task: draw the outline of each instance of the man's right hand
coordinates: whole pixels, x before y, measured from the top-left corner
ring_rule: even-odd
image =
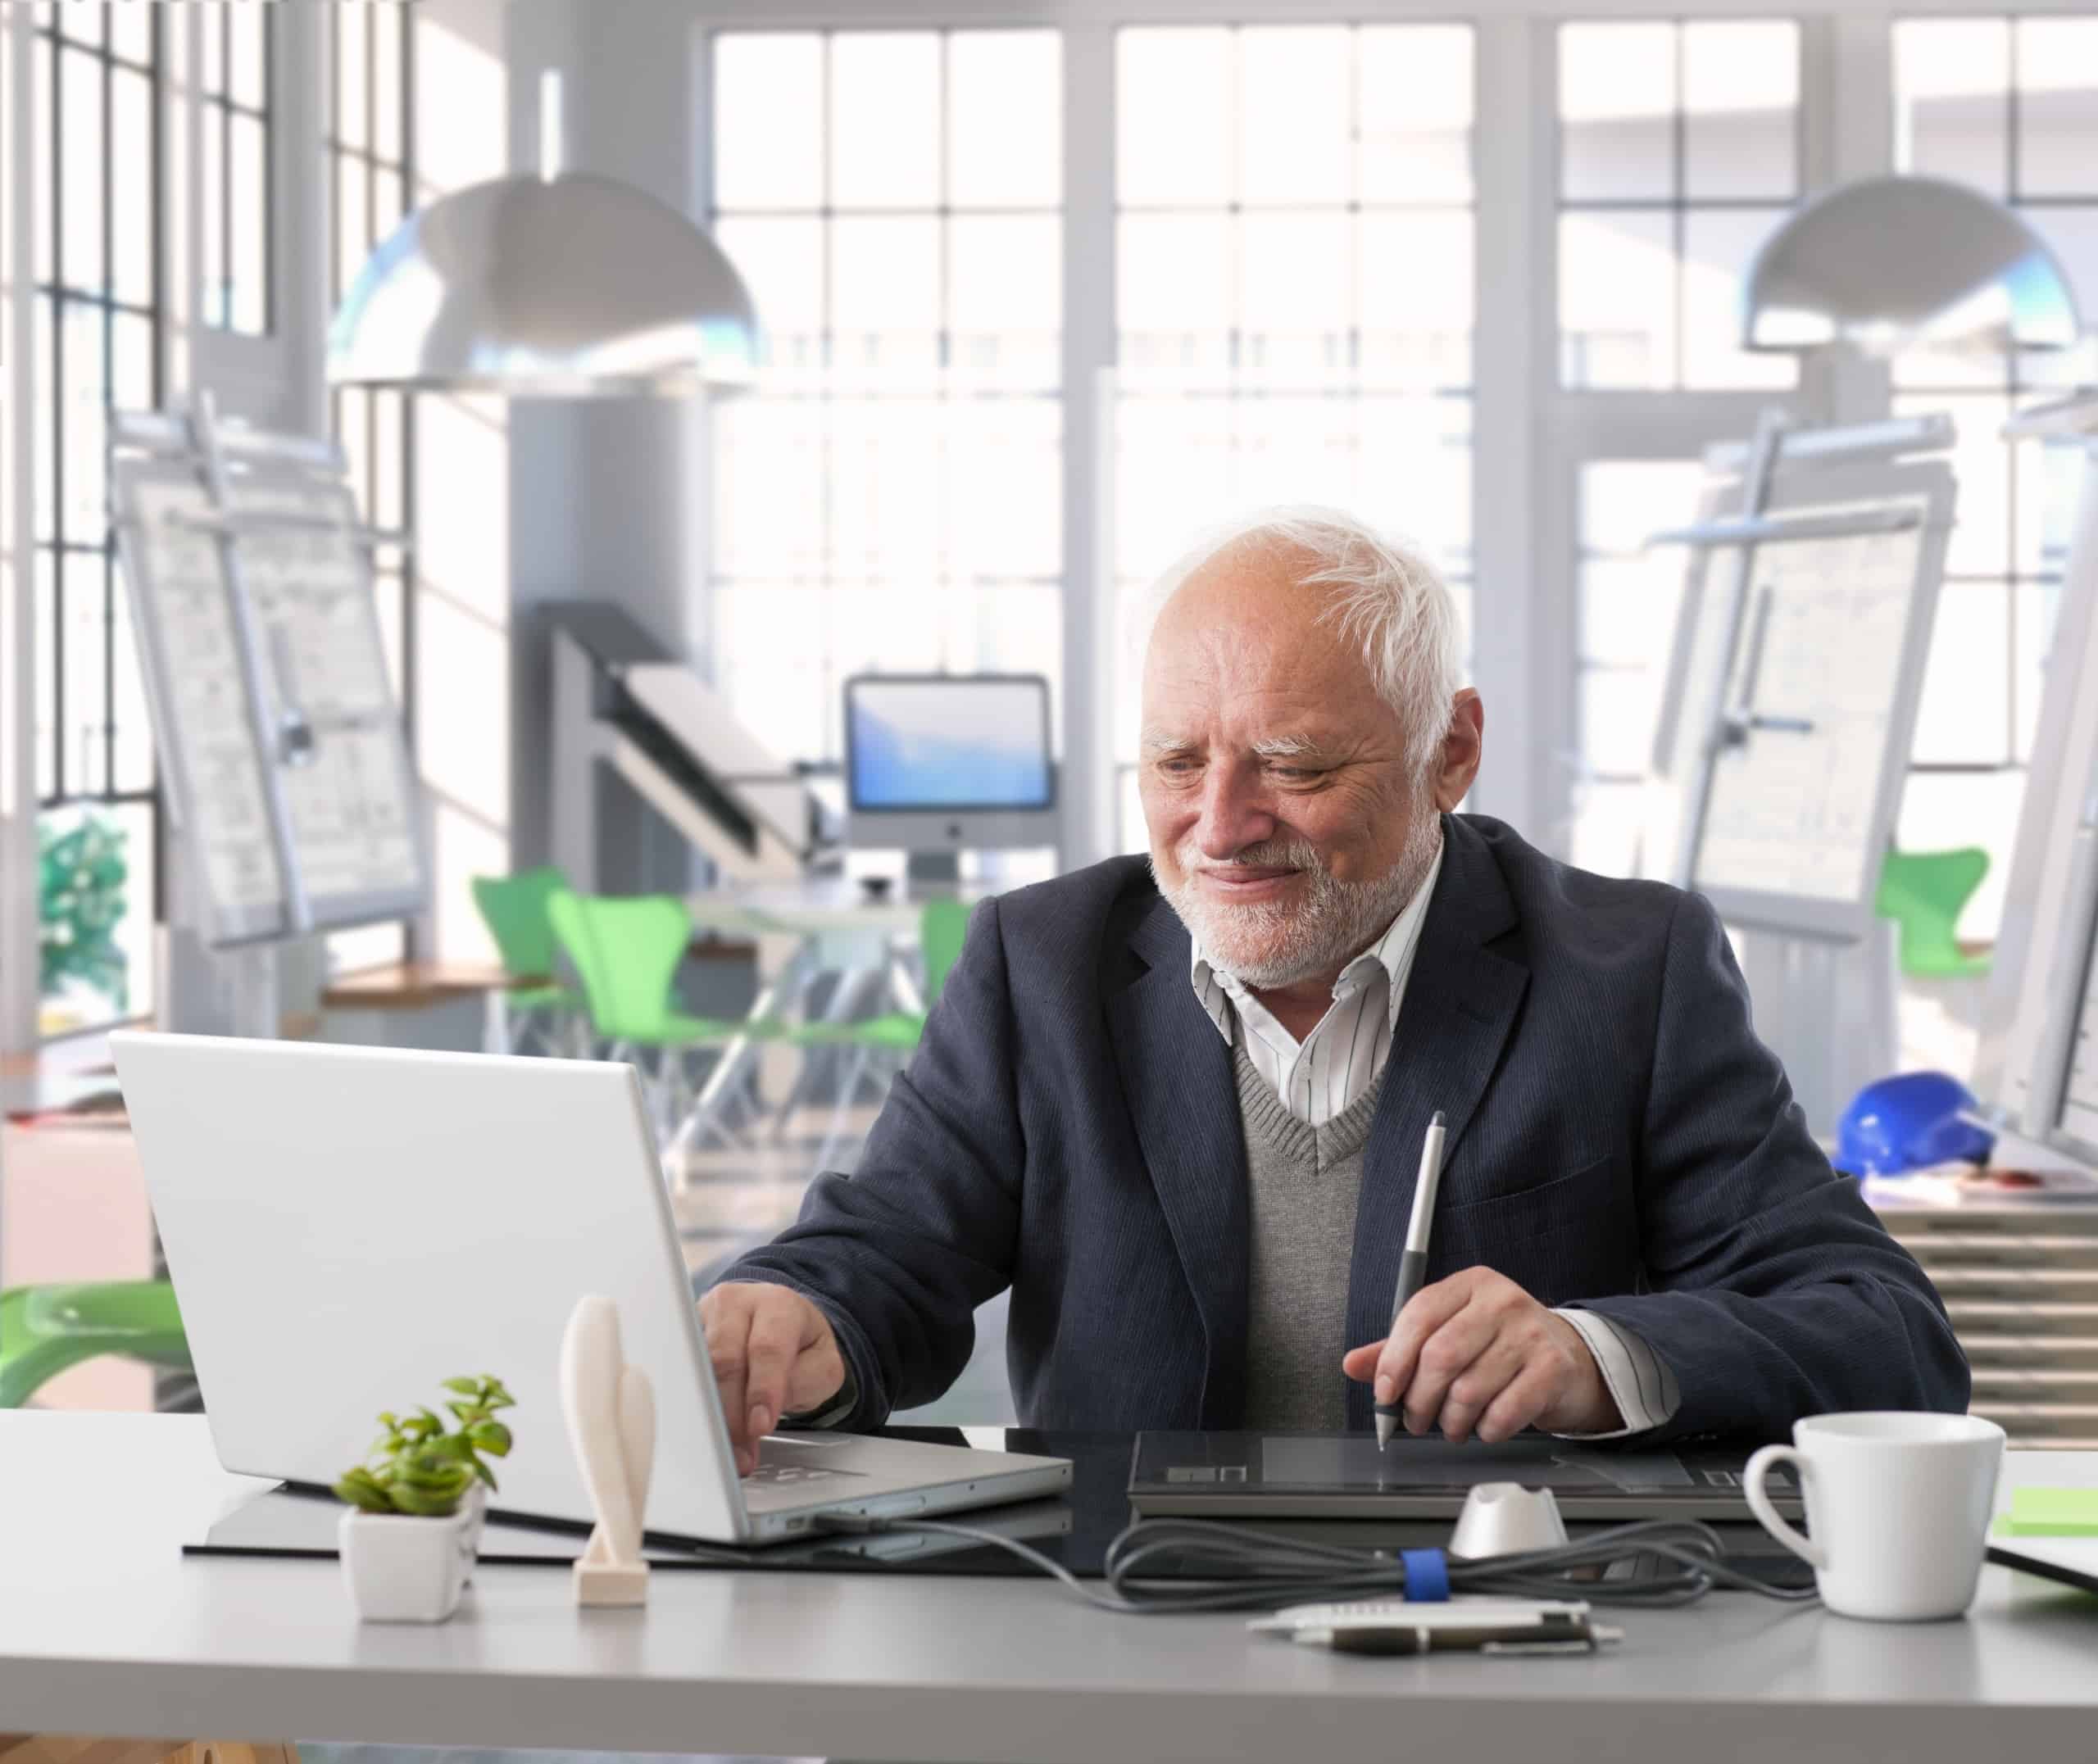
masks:
[[[831,1327],[818,1307],[788,1288],[766,1282],[725,1282],[709,1289],[699,1300],[699,1311],[720,1399],[733,1444],[738,1474],[747,1476],[757,1466],[759,1440],[775,1427],[783,1414],[814,1412],[825,1406],[845,1385],[845,1367]]]

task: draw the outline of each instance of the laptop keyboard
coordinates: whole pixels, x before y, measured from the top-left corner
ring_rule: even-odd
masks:
[[[824,1462],[824,1449],[769,1436],[760,1443],[760,1463],[755,1471],[742,1479],[744,1487],[803,1487],[837,1479],[840,1473]]]
[[[803,1486],[835,1479],[836,1472],[826,1467],[815,1465],[762,1462],[755,1471],[741,1480],[746,1487]]]

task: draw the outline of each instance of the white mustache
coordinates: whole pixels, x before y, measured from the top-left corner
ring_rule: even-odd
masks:
[[[1192,875],[1204,870],[1236,867],[1283,868],[1307,873],[1323,873],[1324,868],[1315,849],[1301,841],[1290,841],[1278,846],[1257,845],[1242,849],[1226,859],[1212,859],[1190,846],[1183,846],[1178,855],[1183,871]]]

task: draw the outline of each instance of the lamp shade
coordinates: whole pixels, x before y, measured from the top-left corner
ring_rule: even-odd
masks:
[[[328,376],[332,383],[489,391],[543,396],[665,394],[747,385],[756,365],[759,327],[743,280],[711,238],[681,214],[630,185],[592,175],[565,173],[552,176],[519,175],[467,187],[411,214],[378,247],[344,299],[328,336]]]
[[[1877,356],[1916,346],[1986,351],[2072,347],[2079,339],[2080,322],[2073,292],[2053,252],[2026,221],[2004,205],[1968,187],[1932,178],[1891,175],[1846,184],[1804,206],[1765,239],[1745,278],[1743,302],[1744,343],[1750,349],[1778,353],[1846,341]]]

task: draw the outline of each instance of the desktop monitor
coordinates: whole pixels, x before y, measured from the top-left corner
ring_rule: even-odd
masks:
[[[906,848],[915,880],[953,880],[961,850],[1056,846],[1059,833],[1051,739],[1048,680],[1041,675],[859,675],[845,682],[844,705],[848,841],[857,847]]]

